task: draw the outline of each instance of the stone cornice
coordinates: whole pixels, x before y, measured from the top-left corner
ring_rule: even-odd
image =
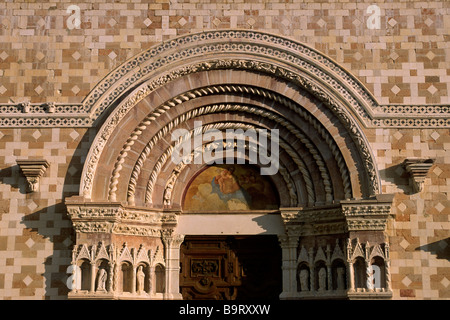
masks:
[[[310,208],[280,208],[281,216],[288,234],[295,234],[300,236],[342,233],[352,231],[385,231],[388,219],[391,215],[391,208],[393,195],[379,195],[373,199],[366,200],[346,200],[334,205]]]
[[[76,231],[83,233],[107,233],[159,237],[161,230],[165,228],[172,229],[177,225],[178,217],[178,213],[173,211],[167,212],[139,207],[130,207],[118,202],[86,202],[80,201],[79,197],[73,197],[66,200],[67,211]]]
[[[185,35],[152,47],[122,64],[102,79],[80,104],[46,102],[42,104],[33,104],[26,102],[7,104],[0,104],[0,126],[5,127],[89,127],[94,125],[99,116],[124,94],[129,88],[137,86],[149,79],[154,73],[167,68],[166,66],[207,54],[218,55],[228,54],[267,57],[274,61],[302,68],[329,88],[340,92],[350,104],[359,118],[369,126],[382,127],[408,127],[412,126],[439,127],[448,127],[450,123],[449,105],[379,105],[373,96],[356,77],[320,52],[305,45],[284,37],[253,30],[217,30]],[[175,71],[180,75],[193,70],[191,65],[183,70]],[[175,75],[168,73],[164,77],[169,80]]]

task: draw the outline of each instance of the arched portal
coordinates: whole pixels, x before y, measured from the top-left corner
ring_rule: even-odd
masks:
[[[284,264],[282,297],[297,297],[297,246],[303,241],[317,250],[318,243],[343,242],[363,231],[361,237],[383,242],[383,234],[390,207],[389,200],[380,195],[380,181],[371,150],[364,133],[364,128],[372,119],[373,98],[357,80],[334,62],[313,49],[285,38],[252,31],[217,31],[184,36],[154,47],[131,59],[115,70],[98,85],[86,99],[85,105],[100,128],[85,161],[79,195],[66,201],[70,216],[78,233],[79,245],[89,245],[101,238],[113,246],[131,243],[136,247],[129,253],[145,255],[149,265],[156,266],[152,261],[161,261],[165,267],[164,299],[181,298],[178,285],[180,248],[184,235],[264,235],[276,235],[281,243]],[[207,163],[200,161],[206,154],[214,156],[209,160],[230,159],[242,166],[234,167],[236,179],[243,179],[239,187],[242,192],[229,197],[215,180],[202,188],[196,179],[211,179]],[[256,185],[245,187],[245,179],[262,178],[254,174],[257,169],[267,169],[268,159],[276,163],[276,169],[268,178],[260,179],[271,191],[255,191]],[[231,131],[248,133],[247,138],[228,141],[212,140],[211,132],[223,134]],[[327,252],[322,260],[320,281],[332,281],[331,266],[327,267]],[[174,161],[180,141],[189,145],[183,162]],[[128,265],[131,282],[136,281],[136,265]],[[310,279],[319,279],[314,270],[315,262],[311,261]],[[149,285],[154,283],[155,269],[150,267]],[[338,285],[331,282],[321,286],[329,291]],[[265,156],[251,157],[254,150],[260,155],[264,152]],[[310,284],[311,291],[319,285],[314,282]],[[193,185],[198,197],[193,199]],[[213,197],[218,208],[213,211]],[[198,198],[206,195],[210,201]],[[199,200],[208,201],[202,207]],[[142,247],[151,248],[144,253]],[[365,231],[374,231],[376,236]],[[224,173],[222,168],[216,175]]]

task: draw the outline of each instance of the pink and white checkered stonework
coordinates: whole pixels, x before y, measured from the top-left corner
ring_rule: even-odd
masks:
[[[274,243],[272,262],[264,265],[280,266],[270,285],[271,294],[278,299],[450,299],[450,34],[450,1],[231,1],[143,0],[116,2],[84,1],[77,2],[8,0],[0,3],[0,299],[35,299],[237,299],[252,296],[249,280],[259,277],[231,242],[263,238]],[[172,133],[182,128],[187,140],[211,130],[279,131],[278,171],[270,177],[253,174],[266,165],[262,159],[249,164],[252,141],[243,141],[244,153],[237,153],[235,143],[219,144],[232,153],[235,163],[220,165],[192,161],[174,163]],[[203,139],[200,145],[188,152],[191,160],[219,145]],[[221,244],[212,255],[207,253],[218,238]],[[262,287],[270,280],[260,277]],[[262,249],[253,241],[255,252]],[[201,129],[193,125],[201,120]]]

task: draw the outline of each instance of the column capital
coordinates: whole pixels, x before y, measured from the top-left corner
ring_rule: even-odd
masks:
[[[174,230],[172,229],[162,229],[161,232],[161,238],[163,242],[166,246],[171,248],[175,247],[179,247],[184,240],[184,235],[180,234],[174,234]]]
[[[290,234],[285,234],[281,235],[278,235],[278,239],[281,247],[283,248],[296,247],[298,246],[299,236],[300,235]]]

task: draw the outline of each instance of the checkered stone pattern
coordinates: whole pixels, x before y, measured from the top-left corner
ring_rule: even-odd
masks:
[[[381,104],[448,104],[450,88],[450,51],[448,47],[448,31],[450,27],[450,1],[368,1],[364,2],[318,1],[238,1],[228,2],[216,1],[160,0],[111,3],[92,1],[62,2],[24,1],[0,2],[0,103],[33,102],[80,103],[101,79],[129,58],[162,41],[190,33],[216,29],[241,28],[265,31],[300,41],[330,57],[358,78]],[[78,193],[84,160],[95,136],[95,129],[65,128],[46,128],[0,129],[0,299],[67,299],[66,272],[71,260],[71,250],[75,241],[73,229],[66,213],[64,198]],[[450,136],[448,128],[365,129],[379,168],[384,193],[394,193],[393,218],[387,229],[390,245],[393,299],[450,299],[450,221]],[[406,157],[434,158],[435,162],[428,173],[422,193],[413,193],[406,173],[401,164]],[[15,161],[34,157],[46,160],[51,164],[41,179],[39,193],[27,193],[25,179]],[[367,29],[368,6],[375,3],[380,9],[380,30]],[[68,29],[67,22],[71,14],[65,11],[70,4],[80,6],[81,29]]]
[[[0,298],[5,299],[59,299],[67,297],[68,290],[65,284],[67,277],[66,271],[71,261],[71,252],[75,239],[71,222],[67,216],[63,198],[78,193],[83,160],[89,147],[90,134],[84,129],[18,129],[0,130],[0,173],[1,177],[0,190]],[[41,179],[39,192],[28,193],[26,180],[15,160],[34,157],[45,158],[51,164]]]
[[[400,104],[449,103],[450,80],[450,60],[448,46],[448,31],[450,27],[450,4],[447,0],[429,1],[375,2],[380,10],[380,29],[368,29],[368,22],[374,14],[367,9],[374,2],[308,1],[257,1],[249,3],[245,1],[228,2],[180,0],[176,1],[162,0],[152,1],[138,0],[125,3],[109,3],[93,1],[62,2],[58,1],[45,2],[19,1],[0,3],[0,103],[15,103],[27,100],[33,103],[46,102],[79,103],[102,78],[123,62],[153,45],[178,36],[200,31],[233,28],[253,29],[290,37],[309,45],[335,60],[354,74],[371,91],[381,104],[395,103]],[[80,29],[72,28],[70,23],[75,12],[67,13],[69,5],[77,5],[80,9]]]
[[[399,299],[450,299],[450,264],[449,260],[450,252],[450,219],[450,138],[448,129],[376,129],[371,145],[376,156],[384,193],[394,193],[393,210],[394,218],[388,230],[391,246],[391,263],[394,298]],[[409,184],[409,177],[402,165],[403,159],[412,157],[425,158],[430,158],[435,160],[426,177],[423,191],[415,194]]]

